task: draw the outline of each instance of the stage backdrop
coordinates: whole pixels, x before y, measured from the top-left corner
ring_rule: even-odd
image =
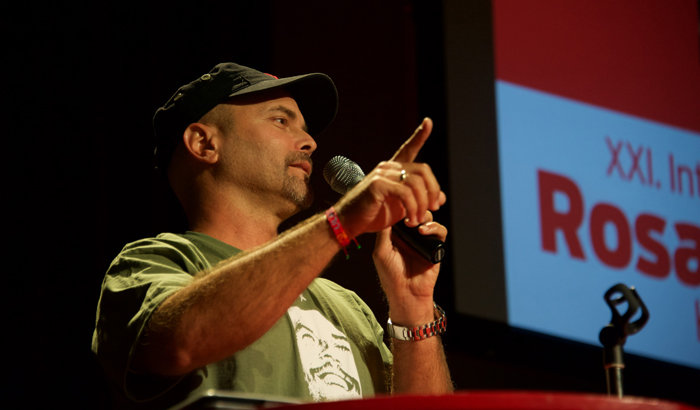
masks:
[[[598,346],[600,329],[612,319],[602,295],[617,282],[635,288],[651,315],[643,330],[627,339],[625,351],[663,361],[700,369],[700,55],[697,1],[691,0],[668,2],[652,1],[581,2],[493,0],[493,65],[489,85],[493,112],[493,132],[475,135],[465,111],[474,105],[474,78],[469,71],[470,57],[459,37],[464,28],[447,20],[447,73],[453,254],[458,312],[504,322],[517,327]],[[482,261],[494,250],[501,253],[500,264]],[[448,2],[448,12],[459,13],[459,6]],[[480,170],[473,167],[475,154],[481,156]]]

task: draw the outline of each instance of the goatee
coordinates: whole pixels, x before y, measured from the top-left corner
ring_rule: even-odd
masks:
[[[299,177],[290,175],[286,172],[283,184],[283,191],[286,197],[294,203],[301,209],[308,209],[313,202],[314,196],[310,181],[310,175],[305,175],[302,180]],[[313,162],[309,154],[302,152],[292,152],[285,159],[285,171],[293,164],[305,161],[312,165]]]

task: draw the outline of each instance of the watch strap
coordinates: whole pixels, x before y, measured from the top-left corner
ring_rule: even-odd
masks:
[[[387,332],[389,336],[399,340],[408,341],[417,341],[445,333],[446,329],[446,315],[444,310],[436,304],[434,303],[435,320],[427,324],[411,327],[406,327],[392,323],[391,319],[389,317],[387,324]]]

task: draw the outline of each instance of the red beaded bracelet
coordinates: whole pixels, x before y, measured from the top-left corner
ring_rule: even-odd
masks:
[[[346,249],[347,245],[349,245],[351,241],[355,242],[357,249],[362,248],[354,238],[350,239],[342,226],[336,213],[333,207],[330,207],[325,213],[326,218],[337,240],[343,249],[347,259],[349,259],[349,255]]]

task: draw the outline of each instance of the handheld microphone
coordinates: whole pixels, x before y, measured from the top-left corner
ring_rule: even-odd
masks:
[[[339,193],[344,194],[357,184],[366,176],[358,164],[351,160],[342,156],[335,156],[328,162],[324,168],[323,173],[324,178],[334,191]],[[444,258],[445,252],[445,244],[435,235],[421,235],[418,231],[418,226],[412,228],[407,226],[401,221],[392,226],[392,231],[428,261],[432,263],[438,263]]]

